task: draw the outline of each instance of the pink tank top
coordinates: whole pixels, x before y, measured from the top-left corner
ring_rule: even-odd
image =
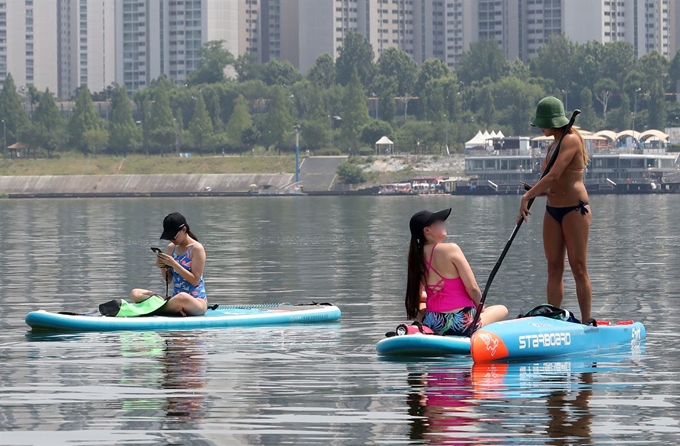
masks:
[[[426,285],[425,290],[427,295],[426,304],[426,311],[442,313],[451,311],[466,307],[475,307],[475,304],[469,296],[461,278],[459,277],[453,279],[444,277],[434,269],[432,265],[434,250],[438,244],[435,244],[432,249],[429,260],[427,264],[426,279],[431,270],[441,278],[435,285]]]

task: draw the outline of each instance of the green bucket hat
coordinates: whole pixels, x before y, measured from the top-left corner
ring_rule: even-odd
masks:
[[[539,128],[550,129],[565,127],[569,122],[565,114],[563,103],[557,98],[549,96],[542,99],[537,105],[535,118],[531,121],[531,125]]]

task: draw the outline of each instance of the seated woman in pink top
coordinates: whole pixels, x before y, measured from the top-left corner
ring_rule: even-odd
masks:
[[[481,292],[467,259],[458,245],[451,243],[442,243],[448,235],[443,222],[450,216],[451,208],[436,212],[422,211],[413,215],[410,221],[411,240],[408,257],[408,271],[405,303],[408,319],[414,319],[433,330],[436,334],[470,336],[480,327],[496,321],[503,320],[509,313],[504,305],[494,305],[483,309],[476,327],[471,326],[481,299]]]

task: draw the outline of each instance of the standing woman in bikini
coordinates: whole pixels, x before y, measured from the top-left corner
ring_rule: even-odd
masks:
[[[576,286],[576,290],[582,321],[587,322],[591,317],[591,304],[592,294],[591,283],[587,269],[587,245],[592,215],[585,186],[583,182],[584,171],[589,160],[585,148],[583,140],[577,129],[572,127],[563,140],[556,160],[549,173],[540,180],[523,195],[517,220],[526,219],[531,214],[528,209],[528,201],[544,194],[548,197],[543,226],[543,243],[548,266],[547,299],[548,303],[561,308],[564,293],[563,274],[565,266],[565,253],[567,254]],[[569,121],[566,117],[562,102],[554,97],[546,97],[539,102],[531,125],[540,128],[545,136],[553,136],[555,141],[550,146],[543,164],[543,169],[549,160]]]

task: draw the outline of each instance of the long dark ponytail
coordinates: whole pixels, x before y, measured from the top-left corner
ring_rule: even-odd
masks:
[[[197,241],[199,241],[197,237],[192,233],[188,224],[185,224],[187,235],[188,235],[193,239]]]
[[[407,281],[405,299],[405,303],[407,318],[412,319],[418,315],[421,296],[421,288],[426,272],[426,267],[423,249],[423,245],[419,244],[416,239],[412,236],[409,248],[407,266]]]

